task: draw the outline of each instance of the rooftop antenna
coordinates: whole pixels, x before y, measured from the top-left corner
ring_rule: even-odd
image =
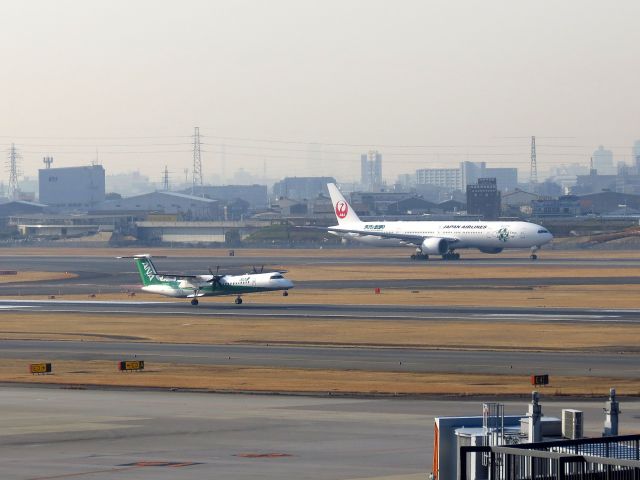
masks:
[[[18,176],[19,172],[18,161],[22,158],[18,153],[14,143],[12,143],[10,148],[7,166],[9,173],[8,196],[14,200],[18,198],[19,189],[18,182]]]
[[[196,187],[203,185],[202,168],[201,148],[199,127],[194,127],[193,156],[192,181],[192,195],[195,195]]]
[[[46,167],[44,168],[49,169],[50,169],[52,164],[54,160],[53,157],[49,156],[43,158],[43,163],[44,163]]]

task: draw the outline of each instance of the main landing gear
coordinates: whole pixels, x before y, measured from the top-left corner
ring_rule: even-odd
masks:
[[[445,260],[459,260],[460,258],[460,254],[453,251],[450,251],[443,255],[442,254],[442,259]]]
[[[239,295],[235,300],[235,304],[239,305],[243,302],[241,297]]]
[[[288,291],[286,289],[284,292],[283,290],[282,296],[286,296],[285,297],[289,295]]]
[[[193,298],[190,303],[191,303],[192,306],[197,306],[199,302],[197,298]]]
[[[410,256],[411,260],[427,260],[429,259],[429,255],[423,253],[421,249],[417,247],[416,252],[416,253]]]

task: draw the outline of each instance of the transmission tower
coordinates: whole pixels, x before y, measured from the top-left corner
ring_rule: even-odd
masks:
[[[7,170],[9,171],[9,175],[8,194],[9,198],[14,199],[14,200],[18,198],[19,189],[18,184],[18,179],[19,171],[18,162],[21,157],[18,153],[13,142],[10,149],[7,165]]]
[[[536,149],[536,145],[535,136],[531,136],[531,154],[530,177],[530,183],[534,184],[538,182],[537,166]]]
[[[195,191],[197,186],[203,186],[202,167],[201,149],[200,140],[200,136],[199,127],[195,127],[194,133],[193,154],[192,182],[192,195],[195,195]]]
[[[169,173],[168,168],[165,164],[165,167],[163,173],[163,191],[168,191],[170,190],[169,185]]]
[[[43,157],[43,163],[44,163],[46,167],[44,168],[49,169],[50,169],[53,162],[53,157],[49,156],[47,157]]]

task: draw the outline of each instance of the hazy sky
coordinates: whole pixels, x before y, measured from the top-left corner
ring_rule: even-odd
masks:
[[[630,145],[640,137],[640,4],[637,0],[597,1],[348,1],[265,0],[261,1],[55,1],[5,1],[0,5],[0,44],[3,73],[0,94],[0,142],[3,150],[13,141],[22,149],[24,174],[35,175],[46,152],[54,153],[56,167],[85,164],[94,159],[96,147],[108,173],[138,169],[157,180],[166,163],[176,178],[191,161],[189,137],[197,124],[204,136],[203,169],[206,178],[221,171],[220,144],[226,144],[226,175],[241,167],[262,174],[264,161],[268,176],[324,174],[346,181],[359,177],[359,152],[375,147],[383,153],[385,176],[390,181],[399,173],[466,160],[486,161],[495,166],[512,163],[524,168],[528,164],[530,135],[538,135],[540,168],[556,163],[587,162],[589,153],[600,144],[611,146],[617,159],[630,161]],[[254,142],[250,138],[302,143]],[[345,145],[308,146],[308,142]]]

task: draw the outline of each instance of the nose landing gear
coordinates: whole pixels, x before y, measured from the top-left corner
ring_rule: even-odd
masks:
[[[537,260],[538,258],[537,254],[536,253],[539,248],[538,246],[534,246],[533,248],[532,246],[530,252],[531,250],[530,259],[533,260]]]
[[[289,295],[288,291],[286,289],[284,292],[283,290],[282,296],[286,296],[285,297]]]
[[[239,305],[242,304],[242,299],[239,295],[235,300],[235,304]]]
[[[193,298],[190,303],[191,303],[192,306],[197,306],[199,302],[197,298]]]

